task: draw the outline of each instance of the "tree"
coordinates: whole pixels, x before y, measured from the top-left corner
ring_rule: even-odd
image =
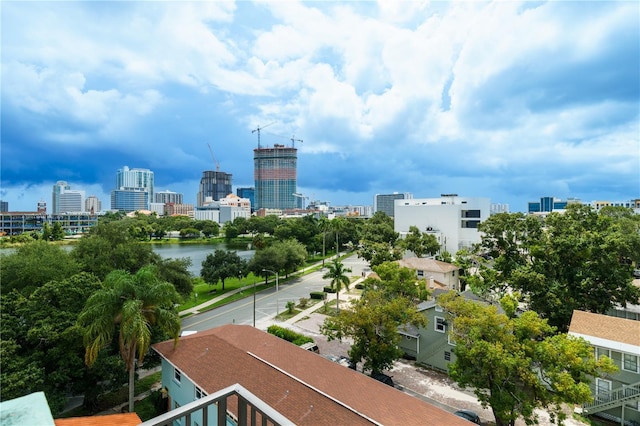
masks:
[[[53,226],[51,232],[51,236],[50,238],[55,241],[59,241],[63,240],[65,236],[65,232],[62,226],[59,222],[55,222]]]
[[[398,297],[404,297],[414,301],[425,300],[429,297],[429,293],[424,280],[418,280],[415,271],[406,267],[402,267],[396,262],[385,262],[372,268],[380,279],[373,278],[367,281],[366,291],[371,287],[382,292],[389,300]]]
[[[440,245],[433,234],[423,233],[415,226],[409,226],[409,233],[404,237],[403,244],[405,249],[414,253],[416,257],[421,258],[425,255],[435,255],[440,248]]]
[[[70,256],[68,252],[59,246],[51,244],[46,241],[38,240],[20,246],[11,254],[0,256],[0,270],[2,285],[2,292],[8,292],[12,289],[16,289],[26,296],[47,282],[53,280],[61,280],[72,276],[80,271],[80,265]]]
[[[300,267],[304,265],[307,256],[307,252],[305,246],[296,240],[294,239],[279,242],[275,242],[272,246],[275,250],[279,250],[283,252],[284,262],[282,269],[283,269],[286,276],[291,273],[296,271]]]
[[[445,310],[452,325],[450,336],[455,342],[455,361],[449,365],[449,376],[461,386],[472,388],[484,408],[490,406],[495,417],[497,426],[513,426],[518,418],[522,417],[527,424],[537,423],[536,409],[542,408],[561,424],[566,416],[561,409],[563,404],[581,404],[591,400],[590,377],[597,377],[617,369],[607,356],[595,361],[593,350],[588,342],[583,339],[565,334],[556,334],[556,329],[532,311],[527,311],[519,317],[510,318],[500,313],[495,305],[487,305],[465,299],[452,291],[438,297],[438,304]]]
[[[503,214],[493,215],[478,227],[484,233],[479,249],[485,258],[480,263],[480,277],[467,280],[476,292],[495,292],[499,297],[512,290],[519,291],[532,309],[561,331],[567,331],[573,310],[583,310],[598,313],[605,313],[615,305],[638,304],[640,300],[640,290],[632,285],[632,264],[640,259],[640,220],[608,210],[600,214],[587,205],[570,204],[564,213],[550,213],[542,225],[537,218],[518,214]]]
[[[170,282],[181,296],[186,297],[190,295],[193,290],[193,286],[192,277],[189,269],[192,264],[191,258],[187,257],[175,259],[171,258],[159,260],[157,264],[158,272],[158,277],[163,281]]]
[[[211,285],[216,285],[220,280],[222,283],[222,290],[224,290],[225,280],[232,277],[238,277],[242,271],[247,271],[247,262],[238,255],[236,251],[216,250],[213,254],[209,254],[202,263],[202,266],[200,275],[205,281]]]
[[[72,258],[79,262],[83,270],[94,274],[100,279],[104,279],[112,270],[123,270],[134,273],[144,266],[150,264],[154,264],[160,261],[160,256],[153,252],[152,246],[136,240],[129,232],[129,222],[122,220],[117,221],[100,222],[90,230],[89,234],[80,239],[71,252]]]
[[[193,227],[188,227],[180,230],[179,233],[180,237],[184,239],[192,239],[199,238],[200,236],[200,231],[197,229]]]
[[[349,268],[346,268],[336,257],[328,266],[328,271],[323,275],[322,279],[330,279],[331,288],[336,290],[336,307],[338,315],[340,310],[339,294],[343,285],[348,289],[350,282],[350,278],[345,274],[353,271]]]
[[[372,268],[385,262],[398,260],[402,258],[402,251],[397,247],[395,247],[386,242],[361,241],[358,253],[359,256],[367,261]]]
[[[151,265],[142,268],[134,275],[122,270],[113,271],[105,279],[102,289],[97,291],[88,299],[84,308],[78,318],[78,324],[84,328],[85,361],[88,366],[92,366],[98,357],[100,350],[111,343],[114,333],[118,335],[120,353],[125,363],[125,368],[129,373],[129,412],[134,412],[134,386],[136,357],[141,364],[152,342],[152,326],[156,326],[178,343],[180,328],[180,318],[174,307],[181,299],[172,284],[158,279],[156,268]]]
[[[271,273],[264,270],[271,270],[276,271],[279,273],[283,270],[286,262],[286,256],[284,251],[275,244],[258,250],[254,253],[254,256],[249,263],[248,268],[251,271],[257,276],[261,276],[265,278],[265,282]]]
[[[416,311],[415,303],[408,299],[401,296],[390,300],[382,291],[372,290],[363,295],[360,299],[352,301],[352,309],[341,311],[338,316],[327,318],[321,327],[321,333],[326,335],[329,340],[340,339],[348,337],[354,340],[348,354],[353,363],[364,361],[363,372],[370,371],[372,375],[391,368],[394,361],[403,355],[403,350],[398,347],[402,337],[399,333],[399,328],[409,324],[417,327],[426,325],[426,320],[424,316]]]

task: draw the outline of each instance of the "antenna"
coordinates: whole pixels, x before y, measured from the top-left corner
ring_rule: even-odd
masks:
[[[216,171],[217,173],[220,169],[219,163],[217,162],[215,158],[211,147],[210,144],[207,144],[209,148],[211,155],[211,156],[216,167]]]
[[[273,124],[275,124],[275,122],[273,122],[269,124],[262,127],[258,126],[256,129],[252,130],[252,134],[256,132],[257,132],[258,136],[258,148],[260,148],[260,131],[265,128]]]
[[[295,135],[290,139],[292,142],[292,148],[295,148],[295,142],[299,142],[301,143],[304,141],[301,139],[295,139]]]

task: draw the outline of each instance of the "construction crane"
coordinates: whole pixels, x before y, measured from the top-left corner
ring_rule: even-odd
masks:
[[[208,145],[209,149],[214,163],[216,168],[216,172],[219,172],[220,168],[220,166],[218,162],[216,160],[211,147],[209,143]]]
[[[299,142],[301,143],[304,141],[301,139],[295,139],[295,135],[290,139],[292,142],[292,148],[295,148],[295,142]]]
[[[252,134],[256,132],[257,132],[258,136],[258,148],[260,148],[260,131],[265,128],[273,124],[275,124],[275,122],[273,122],[269,124],[262,127],[258,126],[256,129],[252,130]]]

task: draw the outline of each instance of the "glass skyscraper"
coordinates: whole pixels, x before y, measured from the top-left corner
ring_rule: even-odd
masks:
[[[218,201],[232,193],[232,174],[218,171],[204,171],[200,181],[197,204],[200,208],[203,206],[207,197],[211,197],[213,201]]]
[[[294,209],[296,205],[297,181],[297,148],[276,144],[273,148],[261,148],[254,149],[255,209]]]

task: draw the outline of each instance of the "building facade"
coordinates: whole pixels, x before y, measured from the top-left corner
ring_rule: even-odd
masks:
[[[246,187],[242,188],[237,188],[236,191],[236,195],[240,197],[241,198],[245,198],[249,200],[252,207],[252,211],[254,210],[255,202],[255,188],[253,187]]]
[[[232,174],[218,171],[204,171],[200,181],[198,194],[197,205],[199,207],[205,205],[207,197],[209,197],[216,201],[219,200],[232,192]]]
[[[129,212],[140,210],[149,210],[149,193],[143,188],[131,188],[124,187],[111,191],[111,210],[115,210]]]
[[[7,201],[4,201],[0,200],[0,212],[8,212],[9,210],[9,205]]]
[[[583,405],[583,413],[613,421],[621,425],[640,423],[640,321],[616,317],[575,310],[573,314],[569,329],[569,334],[586,339],[593,347],[595,358],[606,356],[610,358],[618,368],[618,372],[595,378],[592,384],[593,402]]]
[[[265,209],[294,209],[296,205],[297,181],[297,149],[276,144],[273,148],[254,148],[254,171],[255,191],[254,210]]]
[[[85,191],[75,190],[63,190],[59,195],[58,213],[73,212],[84,212]]]
[[[116,190],[122,190],[125,188],[143,190],[148,193],[146,210],[148,208],[148,203],[154,199],[154,172],[148,169],[138,168],[129,169],[128,165],[123,167],[124,168],[118,170],[116,176]]]
[[[32,231],[42,231],[44,223],[48,223],[50,226],[59,223],[67,235],[72,235],[86,232],[93,226],[97,224],[98,217],[92,214],[79,212],[73,213],[64,213],[47,215],[45,212],[8,212],[0,214],[0,233],[4,235],[16,235]]]
[[[52,213],[59,213],[64,211],[60,209],[60,195],[66,190],[70,190],[71,188],[69,184],[65,181],[59,181],[53,185],[52,198]]]
[[[183,204],[183,194],[170,191],[159,191],[155,193],[154,198],[155,196],[154,203],[161,203],[165,204],[168,203]]]
[[[96,214],[102,211],[102,205],[101,200],[94,195],[91,195],[85,199],[85,211],[92,214]]]
[[[477,197],[460,197],[456,194],[444,194],[439,198],[407,199],[395,200],[395,207],[394,230],[403,237],[407,235],[411,226],[416,226],[420,231],[432,234],[440,242],[441,251],[446,251],[453,255],[463,248],[469,248],[481,241],[481,236],[477,228],[480,223],[488,219],[490,211],[490,199]]]
[[[410,193],[399,193],[395,192],[391,194],[376,194],[374,197],[373,213],[380,211],[384,213],[390,217],[395,217],[395,200],[399,200],[412,199],[413,195]]]

